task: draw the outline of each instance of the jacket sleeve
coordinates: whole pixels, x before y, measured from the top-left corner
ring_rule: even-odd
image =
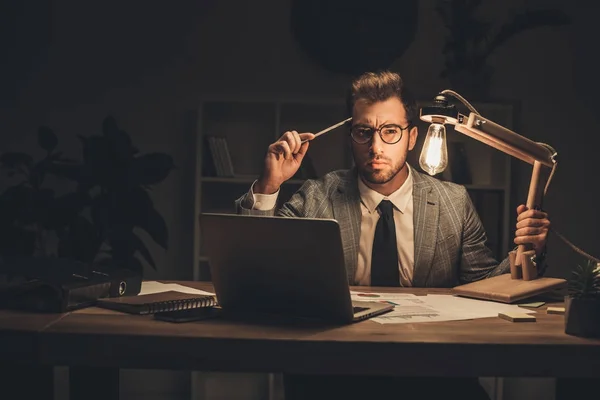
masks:
[[[311,217],[315,214],[311,211],[314,207],[316,197],[321,199],[322,195],[317,194],[319,185],[314,180],[307,180],[298,191],[295,192],[289,200],[278,209],[275,206],[273,209],[263,211],[253,209],[253,198],[250,190],[235,201],[237,214],[250,215],[281,216],[284,217]]]
[[[246,215],[256,215],[271,216],[275,215],[276,206],[270,210],[259,210],[253,209],[254,202],[252,192],[250,188],[247,193],[235,200],[235,209],[237,214]]]

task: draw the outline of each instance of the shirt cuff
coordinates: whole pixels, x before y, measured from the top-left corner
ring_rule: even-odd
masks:
[[[250,189],[250,198],[253,199],[253,204],[252,209],[255,210],[265,211],[272,210],[276,205],[277,199],[279,194],[279,190],[272,194],[258,194],[253,192],[253,187],[257,181],[255,180],[252,185]]]

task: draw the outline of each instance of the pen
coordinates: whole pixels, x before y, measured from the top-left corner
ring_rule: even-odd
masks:
[[[336,128],[344,124],[352,119],[351,117],[350,117],[331,126],[322,130],[321,131],[316,133],[313,139]],[[308,141],[309,140],[305,140],[300,143],[304,143]]]

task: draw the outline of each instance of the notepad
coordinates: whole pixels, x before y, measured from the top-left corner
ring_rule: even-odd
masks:
[[[520,279],[511,279],[511,274],[504,274],[457,286],[453,288],[453,293],[460,296],[489,300],[506,303],[513,303],[531,297],[566,288],[568,282],[564,279],[543,277],[528,281]]]
[[[213,306],[218,305],[215,296],[194,294],[172,291],[133,296],[127,296],[98,299],[96,305],[100,307],[133,314],[153,314],[159,312],[173,311]]]

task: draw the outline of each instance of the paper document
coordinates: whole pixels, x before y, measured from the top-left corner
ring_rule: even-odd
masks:
[[[419,297],[413,294],[403,293],[374,293],[370,292],[350,291],[352,300],[359,301],[375,301],[382,302],[414,298]]]
[[[143,281],[141,286],[141,290],[139,295],[157,293],[165,292],[171,290],[186,293],[195,294],[214,295],[214,293],[192,288],[178,284],[169,283],[169,284],[162,283],[155,281]]]
[[[417,296],[410,294],[388,293],[372,293],[351,291],[351,299],[357,301],[370,301],[391,303],[395,305],[394,310],[380,316],[372,318],[373,321],[384,324],[389,323],[404,323],[435,322],[495,317],[501,312],[514,312],[535,313],[535,311],[520,308],[516,305],[512,305],[488,301],[465,298],[451,295],[435,295]]]

